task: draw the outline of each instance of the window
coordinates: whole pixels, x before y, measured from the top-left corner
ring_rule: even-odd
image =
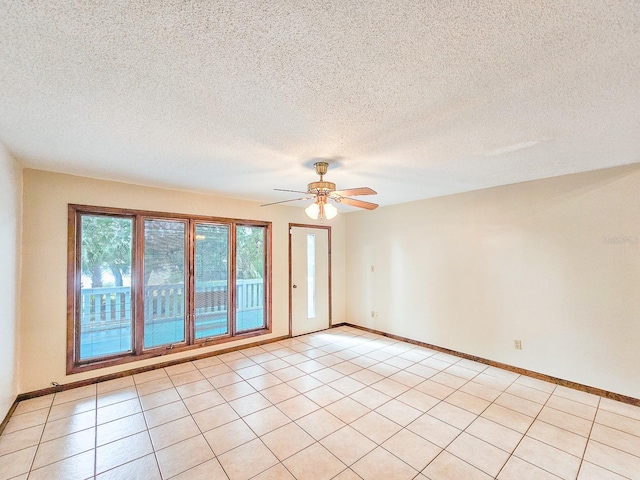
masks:
[[[231,340],[270,332],[270,222],[215,218],[75,205],[69,205],[68,330],[67,371],[71,373],[122,363]]]

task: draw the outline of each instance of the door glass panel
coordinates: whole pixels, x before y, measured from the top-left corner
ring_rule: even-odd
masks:
[[[82,215],[81,220],[81,270],[79,344],[79,360],[132,352],[132,305],[131,272],[133,219],[129,218],[115,217],[103,215]]]
[[[315,318],[316,314],[316,293],[315,280],[316,276],[315,271],[315,260],[316,256],[315,247],[315,234],[307,234],[307,318]]]
[[[265,327],[265,310],[264,301],[265,295],[264,291],[265,257],[265,228],[260,226],[236,226],[236,331],[241,332]]]
[[[144,225],[144,347],[149,348],[176,343],[185,342],[185,239],[186,223],[181,221],[161,220],[153,220],[147,219]]]
[[[194,294],[195,322],[195,338],[200,339],[229,333],[228,314],[228,276],[229,266],[228,261],[229,253],[228,249],[229,227],[225,225],[205,224],[196,224],[195,231],[195,254],[194,275],[195,290]]]

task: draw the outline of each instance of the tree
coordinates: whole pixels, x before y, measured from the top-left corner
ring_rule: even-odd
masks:
[[[82,273],[91,277],[93,288],[104,286],[102,278],[105,269],[109,269],[113,274],[116,286],[122,286],[124,276],[130,273],[131,269],[132,225],[132,219],[97,215],[83,215],[81,228],[82,236]]]

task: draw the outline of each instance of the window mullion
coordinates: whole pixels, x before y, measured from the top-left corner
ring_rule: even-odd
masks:
[[[144,271],[143,267],[144,263],[144,218],[140,215],[136,215],[134,227],[134,250],[133,255],[134,259],[133,263],[135,270],[134,275],[132,275],[134,301],[131,302],[134,306],[134,311],[132,316],[134,319],[134,355],[140,355],[143,351],[144,329]]]
[[[237,331],[236,321],[237,289],[236,285],[237,281],[236,250],[236,241],[237,237],[236,232],[237,224],[234,222],[230,224],[229,233],[230,237],[229,246],[229,281],[228,288],[229,292],[228,299],[229,321],[229,328],[232,336],[235,336]]]

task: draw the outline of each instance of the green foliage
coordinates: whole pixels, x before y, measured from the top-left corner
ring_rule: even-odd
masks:
[[[122,286],[123,277],[131,272],[132,224],[132,219],[105,216],[83,215],[82,220],[82,260],[81,268],[84,275],[91,276],[93,288],[102,286],[102,274],[105,269],[110,269],[115,279],[116,286]]]
[[[249,279],[262,278],[264,274],[264,258],[265,238],[264,240],[265,229],[261,227],[245,226],[238,226],[236,232],[236,246],[237,250],[236,261],[237,268],[236,273],[238,279]]]

